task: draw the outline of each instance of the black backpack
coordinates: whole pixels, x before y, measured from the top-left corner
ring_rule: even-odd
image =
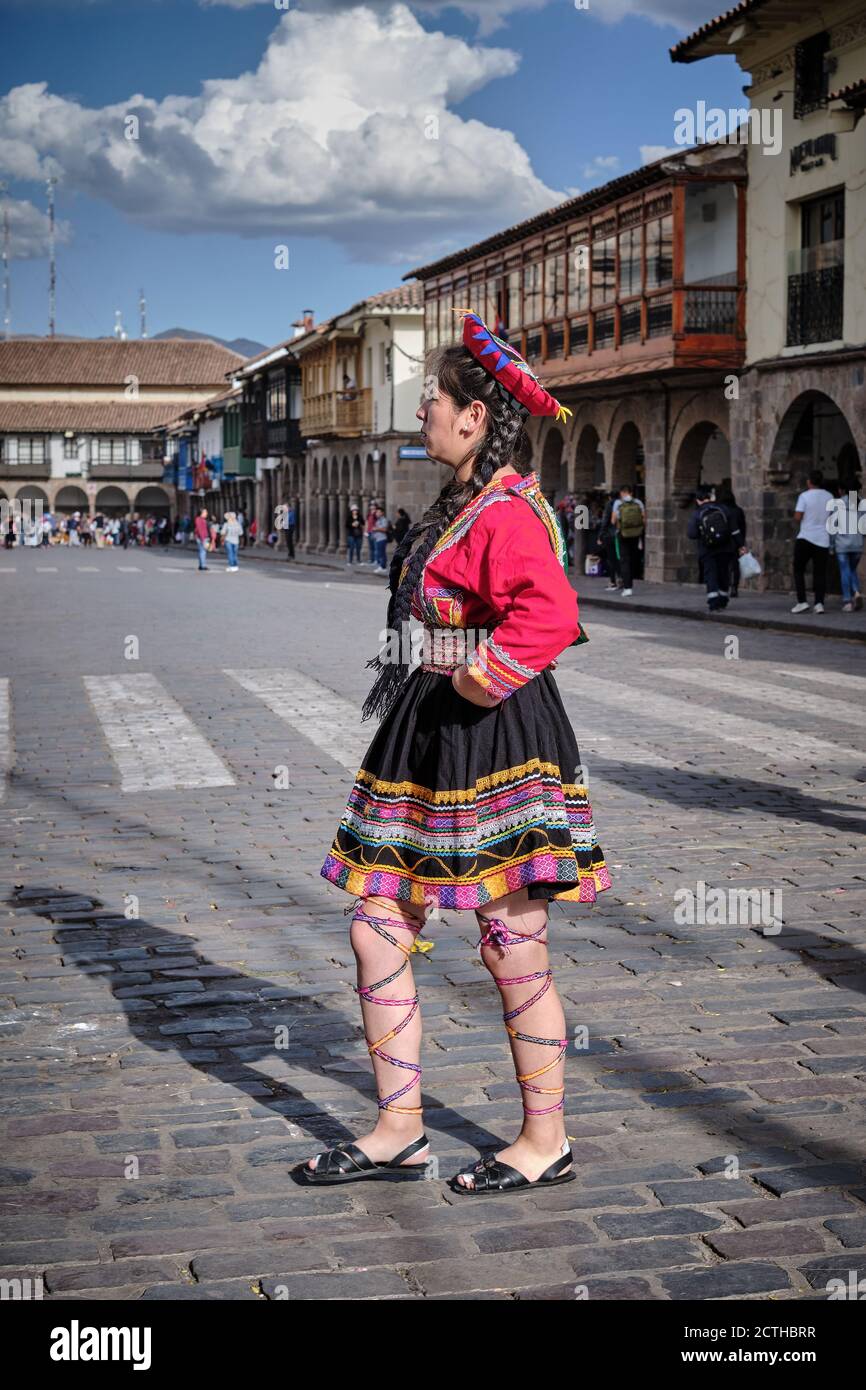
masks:
[[[728,547],[731,541],[731,525],[727,514],[721,505],[713,503],[701,509],[697,527],[700,538],[707,549],[722,549]]]

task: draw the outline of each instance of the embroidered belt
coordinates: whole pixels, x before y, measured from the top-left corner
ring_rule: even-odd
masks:
[[[477,634],[475,630],[444,628],[433,628],[425,626],[423,632],[421,669],[439,674],[449,675],[464,662],[477,643]]]

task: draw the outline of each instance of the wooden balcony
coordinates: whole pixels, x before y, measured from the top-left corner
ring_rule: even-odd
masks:
[[[50,478],[51,474],[50,462],[33,463],[27,462],[18,463],[4,460],[0,456],[0,478],[24,482],[28,482]]]
[[[86,475],[92,480],[109,480],[135,482],[152,481],[162,481],[164,469],[163,458],[143,458],[138,464],[114,463],[90,463]]]
[[[341,399],[343,392],[328,392],[304,398],[299,432],[304,436],[313,437],[328,435],[354,437],[372,430],[372,392],[370,388],[357,388],[352,391],[352,400]]]

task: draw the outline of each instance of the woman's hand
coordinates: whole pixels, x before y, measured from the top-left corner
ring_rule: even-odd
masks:
[[[502,701],[489,695],[483,688],[469,673],[465,663],[456,668],[452,674],[451,681],[453,688],[464,698],[474,704],[491,709]]]

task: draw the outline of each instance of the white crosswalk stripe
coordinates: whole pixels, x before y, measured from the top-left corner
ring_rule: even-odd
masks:
[[[859,728],[863,726],[863,714],[854,704],[822,695],[819,702],[806,691],[786,689],[782,686],[755,679],[750,675],[748,666],[741,666],[736,675],[733,670],[723,671],[694,668],[659,668],[655,673],[664,680],[673,680],[700,687],[710,693],[718,691],[767,704],[808,716],[819,717],[823,720],[851,724]]]
[[[129,573],[141,573],[140,567],[134,566],[126,566],[118,565],[116,567],[118,572]]]
[[[223,672],[261,700],[277,715],[304,737],[354,774],[358,769],[378,726],[375,719],[362,723],[359,708],[317,681],[291,670],[227,670]]]
[[[152,674],[142,673],[125,676],[84,676],[85,687],[121,776],[121,789],[125,792],[148,790],[226,786],[235,784],[235,779],[179,705]]]
[[[707,748],[721,741],[752,749],[774,762],[797,762],[804,759],[840,767],[848,753],[844,746],[791,729],[779,730],[772,724],[674,698],[654,691],[651,686],[651,672],[641,673],[646,677],[635,684],[626,684],[559,668],[555,675],[560,688],[592,701],[607,709],[614,708],[627,711],[645,741],[652,721],[660,721],[687,735],[690,742],[696,734]]]
[[[777,669],[779,676],[821,684],[828,684],[841,689],[849,689],[861,695],[866,694],[866,676],[859,676],[839,672],[812,670],[814,671]],[[825,698],[821,695],[822,704]]]
[[[5,799],[8,783],[8,774],[13,764],[11,713],[10,682],[8,678],[2,678],[0,682],[0,801]]]

